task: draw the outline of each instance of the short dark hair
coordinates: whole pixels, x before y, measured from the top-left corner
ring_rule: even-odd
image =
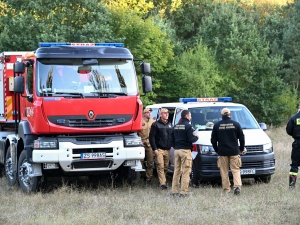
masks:
[[[181,118],[185,118],[187,114],[188,115],[190,113],[189,110],[183,110],[181,114]]]

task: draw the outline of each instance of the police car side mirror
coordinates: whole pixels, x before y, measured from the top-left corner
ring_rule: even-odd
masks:
[[[265,131],[267,130],[267,127],[265,123],[259,123],[261,129]]]

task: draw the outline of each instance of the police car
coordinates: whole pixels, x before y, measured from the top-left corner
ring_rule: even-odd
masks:
[[[212,127],[216,122],[221,120],[221,110],[225,107],[230,109],[232,119],[240,123],[245,136],[245,142],[246,154],[241,155],[242,162],[241,173],[242,178],[253,178],[257,181],[261,181],[265,183],[269,183],[275,171],[275,160],[273,146],[271,140],[265,132],[267,128],[265,123],[258,123],[246,106],[237,103],[233,103],[231,97],[218,97],[214,98],[181,98],[179,102],[175,103],[165,103],[150,105],[145,108],[152,108],[152,118],[159,119],[159,113],[161,108],[166,108],[170,110],[169,120],[173,125],[177,124],[181,116],[182,110],[187,109],[191,112],[192,118],[191,123],[196,130],[200,135],[200,139],[193,144],[193,149],[192,153],[193,159],[193,164],[191,180],[194,184],[198,185],[203,181],[215,181],[220,178],[220,172],[217,166],[217,156],[210,142]],[[170,172],[174,172],[174,150],[171,148]]]

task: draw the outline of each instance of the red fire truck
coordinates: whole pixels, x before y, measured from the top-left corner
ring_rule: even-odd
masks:
[[[1,137],[0,146],[0,164],[9,185],[19,184],[22,190],[28,193],[38,191],[42,179],[50,176],[73,175],[71,176],[84,175],[90,176],[102,173],[110,173],[129,178],[134,172],[143,170],[140,160],[144,158],[144,150],[139,136],[135,133],[142,128],[142,105],[133,57],[130,51],[120,43],[40,43],[38,49],[33,52],[3,52],[0,56],[0,133]],[[141,65],[143,93],[152,91],[151,77],[147,76],[150,72],[150,64],[142,61]]]

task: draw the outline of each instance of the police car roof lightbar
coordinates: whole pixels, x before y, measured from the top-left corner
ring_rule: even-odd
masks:
[[[179,101],[180,102],[186,103],[191,102],[230,102],[232,101],[232,97],[213,97],[211,98],[180,98]]]
[[[67,46],[79,46],[77,47],[86,46],[101,46],[108,47],[106,46],[120,47],[124,47],[124,44],[122,43],[77,43],[59,42],[40,42],[39,45],[39,47],[50,47]]]

